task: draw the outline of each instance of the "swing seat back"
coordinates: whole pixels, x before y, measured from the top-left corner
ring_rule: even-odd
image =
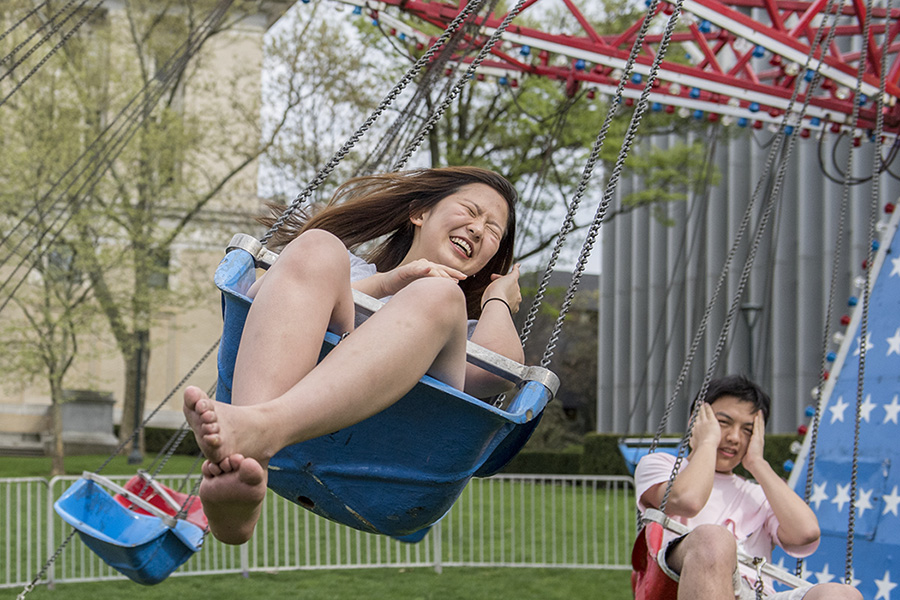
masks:
[[[203,530],[208,529],[208,521],[203,511],[202,504],[198,496],[175,491],[156,482],[149,483],[147,475],[137,474],[125,484],[124,489],[148,502],[170,516],[175,517],[186,503],[187,510],[184,519]],[[126,496],[117,493],[113,498],[126,508],[141,514],[150,515],[151,513],[136,504]]]
[[[268,485],[278,494],[323,517],[360,530],[414,540],[421,536],[411,536],[438,521],[450,508],[472,476],[490,476],[504,467],[529,438],[553,392],[537,381],[524,381],[506,411],[496,408],[425,375],[410,392],[382,412],[345,429],[283,449],[270,461]],[[228,252],[216,272],[215,282],[223,294],[224,328],[218,356],[219,379],[216,400],[230,402],[235,359],[251,300],[245,294],[255,279],[255,261],[253,255],[239,248]],[[320,359],[338,343],[339,337],[329,332],[324,339]]]
[[[160,517],[140,514],[125,507],[95,481],[83,478],[77,481],[55,502],[54,507],[59,516],[75,529],[84,543],[106,563],[133,581],[146,585],[153,585],[165,579],[199,550],[204,539],[204,531],[196,525],[180,519],[167,522]]]
[[[657,557],[662,546],[664,529],[661,524],[654,522],[647,522],[638,533],[632,552],[632,587],[635,600],[676,600],[678,584],[661,569],[657,561]]]

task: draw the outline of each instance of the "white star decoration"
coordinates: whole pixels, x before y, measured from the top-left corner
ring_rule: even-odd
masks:
[[[893,336],[885,339],[889,345],[886,356],[890,356],[892,354],[896,354],[900,355],[900,328],[898,328]]]
[[[831,582],[835,576],[829,572],[829,564],[825,563],[821,572],[815,572],[816,579],[818,584],[821,584]]]
[[[890,600],[891,592],[899,584],[891,582],[890,577],[890,572],[886,570],[883,579],[876,579],[875,582],[878,588],[878,592],[874,600],[878,600],[882,599],[886,600]]]
[[[866,510],[874,508],[871,502],[871,497],[873,493],[872,489],[867,490],[859,489],[859,498],[855,501],[854,505],[858,511],[858,515],[862,517]]]
[[[849,494],[850,484],[843,485],[837,485],[837,492],[831,502],[832,503],[837,505],[837,511],[842,512],[844,504],[848,504],[850,502],[850,498]]]
[[[867,353],[875,347],[871,342],[871,333],[867,333],[865,340],[865,349]],[[857,347],[854,352],[854,356],[860,355],[860,338],[857,338]]]
[[[892,259],[891,260],[893,267],[889,277],[896,275],[900,275],[900,257]]]
[[[892,400],[891,404],[886,405],[883,407],[886,413],[884,419],[883,424],[886,424],[890,421],[894,423],[894,424],[898,424],[898,414],[900,414],[900,403],[898,403],[898,395],[895,395]]]
[[[813,492],[809,499],[809,503],[811,506],[814,502],[817,512],[819,510],[821,502],[824,500],[828,500],[829,498],[825,491],[827,486],[827,482],[820,484],[813,484]]]
[[[885,506],[882,515],[891,513],[895,516],[898,516],[898,506],[900,506],[900,495],[898,495],[898,486],[896,484],[891,493],[883,496]]]
[[[861,420],[868,422],[870,421],[870,417],[872,410],[877,406],[871,400],[871,394],[868,394],[863,402],[860,406],[860,416]]]
[[[845,409],[850,405],[845,403],[841,395],[833,406],[828,409],[832,412],[831,425],[838,421],[844,422],[844,413]]]

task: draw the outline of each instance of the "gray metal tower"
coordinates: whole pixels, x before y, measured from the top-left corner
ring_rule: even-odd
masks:
[[[770,131],[743,131],[740,135],[718,142],[713,161],[723,177],[707,194],[669,205],[665,212],[675,225],[663,225],[645,208],[617,218],[602,228],[602,271],[600,281],[598,348],[598,431],[636,434],[656,430],[743,215],[764,168]],[[760,246],[733,332],[716,374],[739,372],[755,378],[774,398],[769,432],[791,432],[807,420],[803,409],[814,402],[810,391],[818,383],[832,260],[835,254],[842,186],[828,179],[820,167],[820,152],[833,176],[832,154],[838,136],[827,134],[821,148],[816,138],[798,139],[783,183],[783,196]],[[867,183],[851,187],[831,332],[843,331],[839,318],[848,310],[848,300],[859,292],[853,281],[864,274],[862,267],[870,242],[868,238],[871,185]],[[711,314],[709,331],[699,346],[694,363],[670,416],[668,431],[684,431],[689,403],[701,384],[749,248],[745,236],[719,303]],[[864,140],[854,156],[854,177],[865,178],[871,174],[875,145]],[[900,196],[900,181],[884,173],[881,180],[879,210]],[[643,184],[637,177],[621,180],[617,201]],[[646,137],[642,143],[666,147],[679,141],[675,136]],[[848,143],[846,137],[836,144],[837,163],[844,168]],[[756,211],[751,231],[760,217]]]

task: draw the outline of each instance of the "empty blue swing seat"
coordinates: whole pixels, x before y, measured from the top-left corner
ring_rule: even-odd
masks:
[[[450,508],[472,476],[486,477],[502,469],[527,441],[559,384],[555,375],[546,369],[522,366],[499,357],[522,370],[514,378],[519,380],[517,393],[505,409],[495,407],[427,376],[402,398],[381,413],[339,431],[283,449],[270,461],[268,485],[274,492],[326,518],[360,530],[416,541],[422,537],[422,531],[440,519]],[[230,402],[234,366],[242,331],[252,301],[245,294],[256,278],[256,265],[269,266],[276,256],[250,236],[237,235],[215,273],[215,282],[223,294],[224,328],[218,358],[217,401]],[[379,301],[357,294],[357,306],[363,313],[378,309]],[[339,342],[339,337],[328,332],[322,348],[322,357]],[[470,361],[474,352],[477,365],[491,367],[478,359],[489,352],[470,345]]]
[[[202,547],[205,531],[189,521],[168,516],[158,516],[137,513],[123,506],[98,483],[125,491],[106,479],[87,472],[83,478],[75,482],[53,505],[62,519],[75,528],[83,542],[106,563],[133,581],[146,585],[153,585],[165,579]],[[144,505],[148,513],[154,507]]]

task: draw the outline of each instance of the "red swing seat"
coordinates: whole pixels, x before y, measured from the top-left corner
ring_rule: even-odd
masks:
[[[155,481],[145,472],[140,472],[123,486],[125,490],[132,493],[146,501],[167,514],[174,517],[178,514],[184,505],[188,508],[183,518],[205,531],[208,529],[208,521],[203,511],[202,504],[199,497],[175,491]],[[142,508],[121,494],[117,494],[113,497],[121,505],[140,514],[150,515],[150,512]]]
[[[657,557],[663,543],[664,527],[659,523],[650,521],[645,523],[636,538],[632,553],[632,589],[635,600],[676,600],[677,596],[678,583],[669,577],[660,567],[657,561]]]

